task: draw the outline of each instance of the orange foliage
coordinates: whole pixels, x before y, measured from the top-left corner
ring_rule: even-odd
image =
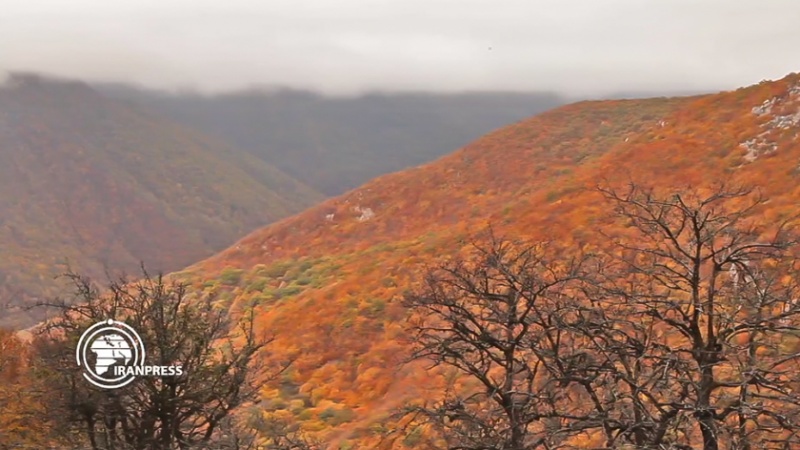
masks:
[[[41,414],[41,399],[37,397],[38,391],[29,372],[29,350],[26,344],[11,332],[0,329],[0,447],[9,448],[15,446],[29,446],[42,445],[46,440],[43,431],[43,418]]]
[[[796,127],[781,128],[777,118],[800,112],[800,74],[733,92],[690,98],[586,102],[560,108],[494,132],[438,161],[395,174],[381,176],[355,190],[247,236],[227,250],[178,274],[207,292],[215,291],[233,306],[255,302],[260,305],[259,324],[277,337],[265,360],[298,359],[285,381],[296,388],[282,393],[285,404],[271,410],[287,412],[303,426],[337,438],[337,443],[351,439],[368,448],[381,440],[376,422],[386,419],[386,412],[408,400],[419,398],[441,378],[418,367],[401,365],[406,355],[402,329],[405,313],[396,302],[403,290],[413,287],[424,266],[464,249],[464,239],[492,225],[498,233],[537,239],[554,239],[586,249],[598,248],[597,227],[610,226],[626,233],[593,188],[599,183],[619,184],[631,181],[675,190],[689,185],[706,186],[723,179],[758,186],[772,199],[759,214],[772,221],[795,213],[800,197],[800,144]],[[776,150],[747,159],[747,141],[757,138],[776,145]],[[225,285],[219,280],[230,267],[243,271],[235,285]],[[754,108],[776,99],[770,113],[759,115]]]

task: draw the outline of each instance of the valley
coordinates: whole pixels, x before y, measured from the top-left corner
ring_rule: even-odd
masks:
[[[754,187],[767,200],[746,217],[767,224],[793,220],[797,210],[800,149],[797,130],[800,107],[800,75],[727,92],[685,97],[580,102],[556,108],[494,131],[452,153],[416,167],[378,177],[349,192],[328,199],[255,230],[218,253],[170,274],[168,279],[188,285],[189,295],[235,317],[251,316],[256,327],[271,336],[270,344],[253,357],[265,367],[278,367],[291,362],[279,377],[267,379],[252,402],[241,405],[234,413],[260,433],[273,433],[267,424],[279,421],[326,444],[323,448],[417,448],[432,432],[422,427],[410,435],[397,434],[404,424],[396,412],[420,399],[435,401],[453,379],[459,389],[475,389],[467,380],[410,358],[409,324],[414,316],[404,305],[422,287],[427,270],[458,256],[469,256],[473,244],[490,232],[517,240],[553,242],[562,257],[580,253],[613,254],[611,242],[631,236],[630,225],[597,187],[622,191],[630,184],[659,192],[713,191],[718,185]],[[600,444],[599,436],[590,434],[573,442]]]

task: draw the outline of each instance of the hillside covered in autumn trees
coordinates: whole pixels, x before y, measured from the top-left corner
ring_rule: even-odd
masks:
[[[235,310],[256,303],[259,324],[275,333],[274,347],[262,358],[278,360],[297,358],[283,380],[262,392],[263,402],[242,412],[256,417],[273,416],[287,418],[345,448],[370,448],[380,442],[392,411],[410,399],[435,397],[440,388],[420,366],[401,364],[407,356],[405,322],[408,312],[399,302],[405,292],[416,287],[427,266],[467,250],[469,239],[491,227],[498,233],[521,238],[556,241],[565,248],[603,248],[598,229],[606,233],[623,232],[628,225],[595,188],[599,185],[623,186],[630,182],[662,190],[704,189],[722,181],[756,187],[769,201],[751,214],[760,221],[775,223],[797,214],[800,153],[800,75],[793,74],[784,79],[717,94],[691,97],[583,102],[562,107],[494,132],[441,159],[413,169],[376,178],[362,187],[249,235],[221,253],[175,274],[205,293],[213,293],[225,307]]]
[[[751,186],[764,200],[749,208],[734,195],[725,198],[745,211],[734,220],[757,225],[745,245],[758,249],[765,237],[779,234],[782,224],[796,225],[800,192],[800,75],[794,73],[786,78],[718,94],[691,97],[583,102],[561,107],[490,133],[454,153],[419,167],[376,178],[359,188],[251,233],[225,250],[169,276],[188,284],[192,295],[213,300],[213,306],[237,315],[253,311],[255,324],[274,338],[255,358],[270,367],[291,361],[289,368],[263,386],[254,401],[241,406],[236,414],[253,429],[265,433],[272,419],[290,423],[334,449],[381,448],[437,448],[428,427],[411,427],[396,415],[401,408],[442,398],[452,390],[469,391],[477,387],[456,371],[429,368],[425,361],[412,361],[409,324],[415,318],[408,306],[424,306],[424,281],[431,268],[472,251],[471,241],[487,231],[524,240],[553,242],[554,254],[542,254],[548,260],[588,254],[606,254],[635,268],[624,280],[636,279],[641,287],[652,287],[652,274],[636,265],[649,257],[645,250],[635,251],[662,218],[657,212],[663,204],[681,205],[683,192],[712,193],[719,184]],[[673,200],[641,201],[635,196],[617,198],[608,192],[622,192],[630,183]],[[566,448],[603,446],[602,429],[562,443]],[[633,204],[653,212],[655,220],[645,223],[623,206]],[[606,290],[603,295],[629,298],[633,295],[623,290]],[[655,334],[669,344],[683,345],[681,339]],[[685,207],[685,217],[702,222],[694,209]],[[636,312],[626,302],[614,303],[624,313]],[[658,385],[663,396],[675,393],[670,384]],[[699,420],[714,418],[705,410],[693,415]],[[655,238],[655,247],[671,240],[669,227],[665,239]],[[660,249],[653,257],[666,258],[676,255]],[[705,241],[698,230],[699,241],[713,248],[717,240]],[[544,275],[566,272],[565,264]],[[23,383],[9,367],[7,377]],[[776,323],[786,317],[773,310]],[[613,242],[629,246],[625,251],[613,246]],[[769,331],[780,330],[781,325],[769,324]],[[671,223],[682,229],[680,216]],[[657,315],[643,303],[642,311]],[[19,343],[6,339],[10,347]]]
[[[197,132],[130,106],[107,99],[84,84],[47,79],[32,75],[16,74],[0,90],[0,302],[5,307],[0,315],[0,324],[30,326],[38,315],[22,308],[36,298],[57,293],[53,277],[64,272],[67,266],[97,275],[110,271],[135,271],[142,260],[163,270],[174,270],[221,249],[250,230],[299,211],[320,200],[322,195],[260,160]]]

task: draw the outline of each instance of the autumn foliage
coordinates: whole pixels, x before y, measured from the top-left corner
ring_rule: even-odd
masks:
[[[267,407],[252,414],[292,418],[309,430],[331,438],[334,443],[380,443],[386,429],[380,423],[408,399],[435,393],[441,386],[414,365],[398,365],[408,356],[402,324],[408,313],[398,302],[405,290],[415,288],[426,266],[435,263],[443,256],[460,254],[468,248],[467,240],[492,224],[500,234],[533,239],[555,239],[567,248],[598,249],[597,229],[603,227],[623,233],[624,222],[609,210],[609,205],[594,187],[603,183],[619,186],[631,181],[646,186],[671,189],[711,186],[720,180],[757,187],[768,201],[753,216],[771,223],[791,216],[800,197],[797,166],[800,155],[797,127],[784,125],[800,107],[800,75],[791,75],[782,80],[713,95],[686,98],[584,102],[559,108],[489,134],[453,154],[417,168],[377,178],[360,188],[247,236],[223,252],[176,275],[191,281],[199,289],[217,292],[232,309],[256,299],[260,306],[259,322],[276,332],[274,358],[297,357],[296,365],[281,384],[263,392]],[[745,142],[758,136],[776,144],[776,150],[750,159]],[[763,104],[773,104],[768,113],[758,115]]]
[[[721,181],[758,188],[767,201],[749,213],[749,219],[769,224],[780,223],[795,215],[800,198],[799,167],[800,75],[790,75],[784,79],[714,95],[686,98],[584,102],[560,108],[496,131],[435,162],[394,174],[381,176],[357,189],[250,234],[221,253],[173,275],[235,313],[256,304],[258,326],[275,333],[270,352],[259,356],[267,362],[295,361],[290,369],[260,391],[260,405],[241,409],[240,414],[255,425],[274,419],[287,420],[330,443],[330,448],[422,448],[431,430],[422,427],[401,438],[391,435],[399,423],[394,413],[413,399],[433,398],[452,386],[470,388],[451,379],[446,372],[426,371],[420,363],[407,363],[410,353],[405,324],[410,315],[400,299],[418,287],[427,269],[445,258],[468,255],[469,239],[492,225],[499,234],[522,239],[556,241],[564,251],[607,252],[612,241],[633,237],[629,220],[615,213],[597,185],[621,187],[630,182],[664,192],[681,191],[690,185],[702,191]],[[602,433],[586,436],[586,445],[601,445]]]
[[[53,279],[69,269],[101,277],[106,269],[134,272],[143,260],[156,269],[174,270],[219,251],[245,232],[300,211],[323,197],[255,157],[123,102],[107,99],[84,84],[44,79],[28,75],[16,75],[0,88],[0,245],[3,255],[0,259],[0,326],[28,327],[43,317],[38,310],[25,309],[39,298],[58,294],[65,287]]]
[[[0,329],[0,449],[9,450],[20,448],[31,448],[44,447],[50,440],[48,425],[43,414],[44,410],[42,388],[36,381],[31,372],[31,351],[29,344],[10,331]]]

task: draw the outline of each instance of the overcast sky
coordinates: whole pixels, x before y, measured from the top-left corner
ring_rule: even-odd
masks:
[[[1,0],[0,5],[0,70],[28,70],[84,79],[135,82],[154,87],[176,87],[218,91],[258,85],[279,85],[320,90],[331,93],[348,93],[366,90],[534,90],[553,89],[575,93],[593,93],[619,90],[732,88],[800,71],[800,0]]]

